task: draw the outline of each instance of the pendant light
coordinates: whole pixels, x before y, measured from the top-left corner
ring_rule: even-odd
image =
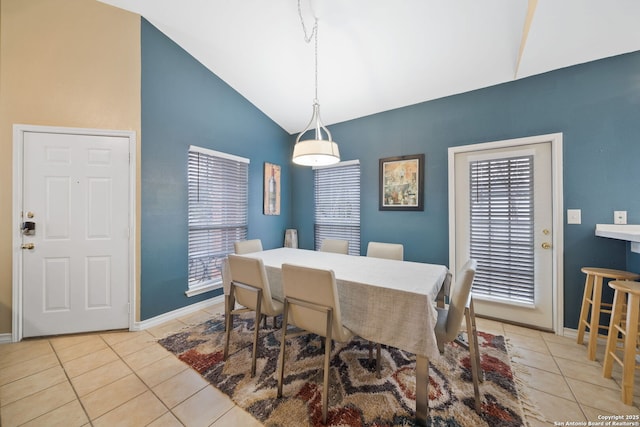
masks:
[[[294,147],[292,161],[297,164],[307,166],[318,166],[334,164],[340,161],[338,145],[332,139],[331,133],[322,122],[320,116],[320,107],[318,99],[318,19],[314,16],[315,22],[311,35],[307,37],[303,18],[300,6],[300,0],[298,0],[298,10],[305,36],[305,40],[308,44],[313,37],[315,40],[315,97],[313,101],[313,111],[311,119],[305,128],[297,137]],[[303,135],[309,131],[313,132],[314,138],[302,140]],[[326,135],[327,139],[323,139],[323,130]]]

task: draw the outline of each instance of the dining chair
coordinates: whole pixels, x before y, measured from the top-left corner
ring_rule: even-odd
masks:
[[[388,243],[376,242],[369,242],[367,249],[367,256],[370,257],[390,259],[397,260],[403,260],[403,245],[401,244]]]
[[[230,254],[228,259],[231,278],[230,289],[230,300],[238,302],[242,307],[238,308],[229,307],[225,328],[225,340],[223,357],[225,361],[228,356],[229,345],[234,315],[251,311],[255,311],[254,334],[251,369],[251,378],[255,375],[260,322],[262,315],[277,316],[283,312],[283,303],[272,299],[266,272],[262,259],[251,258]]]
[[[475,410],[479,415],[481,411],[481,405],[479,389],[479,383],[481,379],[481,368],[474,309],[471,291],[477,267],[477,262],[471,258],[463,267],[450,291],[448,308],[437,308],[437,319],[435,330],[438,348],[442,355],[445,350],[445,344],[454,341],[469,349],[470,360],[475,399]],[[463,343],[459,338],[463,317],[466,322],[468,344]]]
[[[331,239],[323,239],[320,249],[321,252],[328,252],[344,254],[348,254],[349,243],[347,240]]]
[[[254,239],[248,240],[238,241],[234,242],[234,249],[236,254],[245,254],[254,252],[258,252],[263,250],[262,244],[260,239]]]
[[[354,334],[348,329],[342,325],[342,320],[335,276],[333,270],[324,270],[287,264],[283,264],[282,269],[284,300],[284,308],[281,347],[279,357],[278,391],[277,396],[282,398],[286,340],[300,335],[312,333],[325,338],[324,372],[322,398],[322,422],[326,424],[328,402],[329,368],[332,339],[341,342],[347,342],[351,340]],[[287,329],[288,324],[295,326],[301,330],[291,331]]]

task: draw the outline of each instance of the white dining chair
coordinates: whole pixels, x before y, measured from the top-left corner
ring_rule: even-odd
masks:
[[[397,260],[403,260],[403,245],[401,244],[388,243],[376,242],[369,242],[368,244],[366,256],[370,257],[390,259]]]
[[[347,240],[331,239],[323,239],[320,249],[321,252],[328,252],[344,254],[348,254],[349,243]]]
[[[234,250],[236,254],[244,254],[262,251],[263,249],[262,244],[260,239],[253,239],[249,240],[238,241],[234,242]]]
[[[262,315],[277,316],[283,312],[283,303],[272,299],[266,271],[262,260],[257,258],[251,258],[230,254],[228,259],[231,278],[230,289],[230,301],[235,301],[242,306],[237,309],[233,307],[228,307],[228,315],[225,320],[225,340],[223,357],[225,361],[228,356],[229,345],[234,315],[251,311],[255,311],[254,334],[251,369],[251,378],[255,375],[260,322]]]
[[[481,379],[481,367],[473,301],[471,292],[477,266],[477,262],[471,258],[464,266],[456,278],[456,282],[451,288],[449,298],[449,304],[447,308],[436,308],[438,316],[435,331],[439,351],[442,355],[445,350],[445,343],[456,341],[464,347],[468,347],[470,358],[475,400],[475,410],[479,415],[481,411],[481,403],[479,389],[479,383]],[[459,335],[464,317],[466,324],[468,345],[459,340]]]
[[[284,308],[281,347],[279,357],[278,387],[277,396],[282,398],[286,341],[289,338],[310,333],[325,337],[325,349],[322,400],[322,422],[326,424],[328,402],[329,368],[332,339],[341,342],[349,342],[353,337],[353,333],[342,325],[342,320],[335,276],[333,270],[324,270],[286,264],[282,264],[284,303]],[[286,328],[289,324],[301,329],[303,331],[290,331]]]

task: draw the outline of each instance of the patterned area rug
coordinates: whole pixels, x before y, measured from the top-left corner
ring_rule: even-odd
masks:
[[[321,343],[324,339],[311,335],[304,335],[287,341],[283,398],[276,398],[277,377],[276,368],[282,331],[261,327],[256,376],[250,379],[251,350],[253,335],[253,320],[250,314],[235,317],[229,357],[226,362],[222,360],[224,340],[224,317],[220,316],[160,340],[160,344],[194,369],[216,387],[231,397],[233,401],[267,426],[321,426],[322,369],[324,353]],[[327,426],[414,426],[415,396],[415,355],[393,348],[383,346],[381,379],[375,377],[375,361],[370,364],[368,356],[368,341],[356,339],[347,344],[334,343],[332,350],[328,415]],[[509,355],[503,337],[479,332],[481,363],[484,373],[484,382],[479,385],[483,402],[481,416],[475,413],[469,354],[462,346],[454,343],[448,345],[443,356],[430,362],[429,406],[430,426],[524,426],[524,416]]]

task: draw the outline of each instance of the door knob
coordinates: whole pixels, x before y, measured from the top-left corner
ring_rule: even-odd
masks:
[[[543,244],[541,245],[543,249],[550,249],[552,247],[550,243],[546,242],[543,242],[545,243],[541,243]]]
[[[22,244],[21,248],[24,249],[30,249],[28,250],[34,249],[35,245],[32,243],[25,243],[27,244]]]

